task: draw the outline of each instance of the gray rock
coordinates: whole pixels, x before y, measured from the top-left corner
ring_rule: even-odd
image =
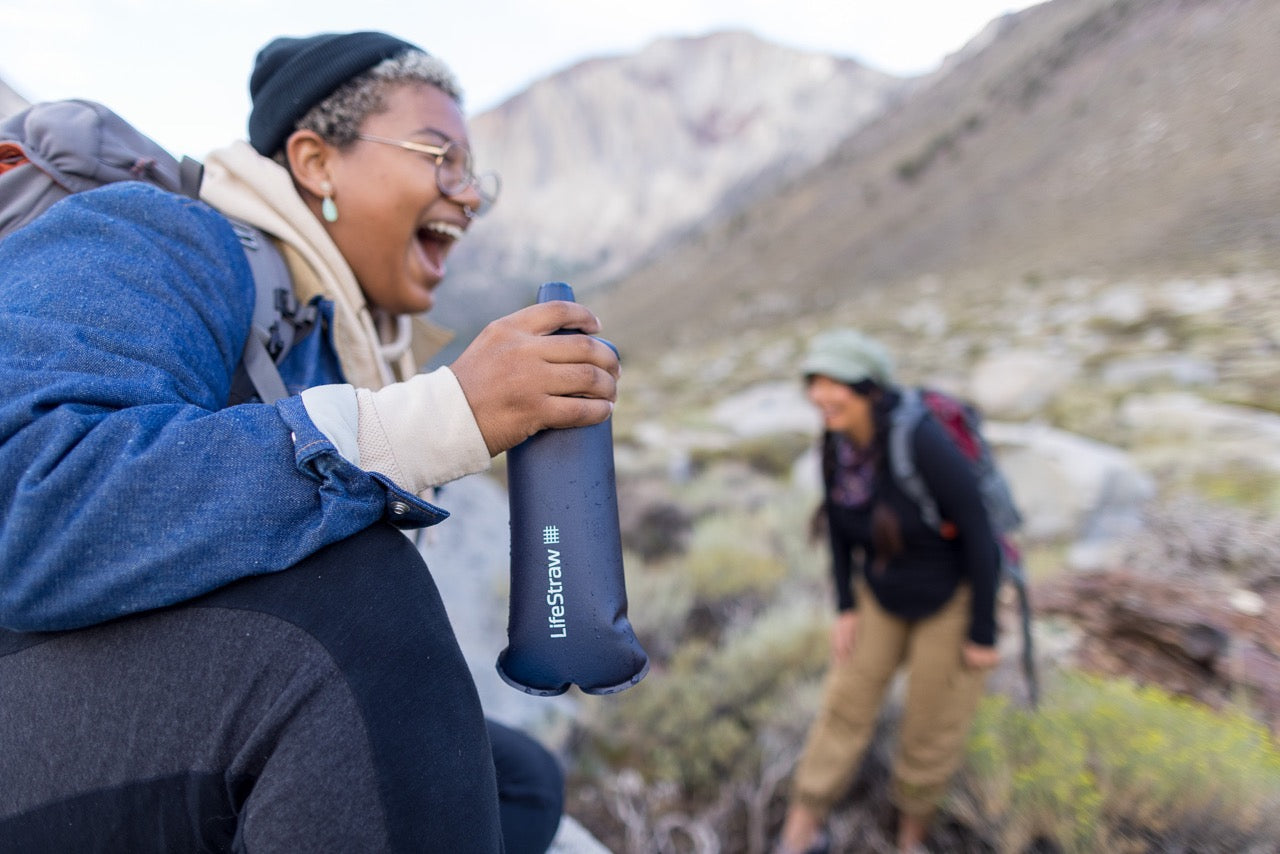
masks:
[[[1045,425],[988,422],[985,430],[1026,519],[1024,535],[1033,540],[1069,539],[1087,542],[1094,548],[1122,537],[1140,522],[1142,506],[1154,495],[1154,483],[1123,450]]]
[[[713,421],[738,436],[751,437],[788,432],[816,434],[820,427],[820,423],[812,405],[806,399],[801,383],[797,380],[763,383],[720,401],[712,410]]]
[[[1218,381],[1218,373],[1214,366],[1204,360],[1181,354],[1170,353],[1117,359],[1108,363],[1102,370],[1102,381],[1111,387],[1134,387],[1154,381],[1165,380],[1181,386],[1209,385]]]
[[[565,816],[550,849],[548,854],[612,854],[611,850],[605,847],[575,820],[571,817]]]
[[[1077,375],[1079,367],[1072,359],[1038,350],[1024,349],[1006,351],[989,356],[975,365],[969,380],[969,396],[988,417],[1013,420],[1030,418],[1040,413],[1053,397]]]
[[[1220,452],[1238,453],[1261,464],[1280,470],[1280,415],[1252,407],[1215,403],[1186,392],[1170,392],[1158,394],[1128,396],[1120,408],[1120,417],[1135,439],[1153,443],[1195,443],[1199,455],[1216,448]]]
[[[1150,308],[1148,298],[1143,288],[1137,285],[1116,284],[1108,288],[1097,296],[1093,308],[1096,316],[1122,326],[1132,326],[1140,323],[1149,316]]]

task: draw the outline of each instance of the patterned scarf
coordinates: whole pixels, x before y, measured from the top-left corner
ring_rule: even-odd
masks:
[[[829,493],[831,502],[838,506],[848,508],[861,508],[867,506],[871,500],[873,492],[877,457],[872,448],[858,448],[846,435],[838,434],[834,437],[834,465]]]

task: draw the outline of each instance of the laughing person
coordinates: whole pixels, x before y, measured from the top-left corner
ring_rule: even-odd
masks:
[[[359,32],[276,39],[260,51],[250,81],[249,139],[210,155],[200,203],[132,182],[74,195],[0,243],[0,715],[0,851],[88,851],[543,851],[559,823],[560,777],[549,756],[486,720],[430,573],[403,530],[439,523],[448,513],[429,502],[435,486],[487,467],[491,458],[543,428],[598,424],[611,412],[619,366],[593,315],[571,302],[536,305],[491,323],[451,366],[421,375],[434,334],[414,316],[432,309],[451,248],[496,196],[496,181],[474,170],[458,84],[443,62],[383,32]],[[280,369],[290,395],[277,403],[226,404],[254,305],[254,283],[235,232],[222,213],[257,225],[281,245],[299,301],[319,307],[320,324],[291,350]],[[562,326],[589,334],[555,337]]]

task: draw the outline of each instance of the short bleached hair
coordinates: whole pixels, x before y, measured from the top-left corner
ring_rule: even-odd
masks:
[[[310,129],[335,147],[344,147],[356,141],[360,127],[367,117],[386,109],[385,95],[390,88],[403,83],[424,83],[440,89],[461,107],[463,103],[463,93],[456,76],[443,60],[418,50],[408,50],[385,60],[347,82],[310,110],[297,122],[295,130]],[[277,161],[287,166],[282,150],[276,157]]]

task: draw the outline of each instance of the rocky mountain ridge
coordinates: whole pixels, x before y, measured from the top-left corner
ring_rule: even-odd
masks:
[[[1280,59],[1272,47],[1280,33],[1280,6],[1258,0],[1055,0],[1007,17],[994,37],[846,140],[830,158],[777,193],[714,225],[592,299],[617,341],[637,356],[701,339],[712,317],[719,335],[817,315],[875,288],[891,289],[926,276],[975,293],[989,287],[1083,276],[1188,276],[1271,269],[1279,260],[1280,155],[1271,143],[1280,132],[1275,85]]]
[[[476,223],[450,260],[451,271],[436,318],[466,336],[492,317],[527,304],[542,280],[567,280],[581,293],[634,268],[643,259],[660,253],[679,237],[733,211],[799,175],[827,156],[837,145],[909,91],[912,82],[875,72],[852,60],[778,46],[745,32],[722,32],[702,37],[660,39],[633,56],[591,59],[539,81],[505,103],[471,120],[472,143],[483,165],[498,170],[504,181],[501,201],[486,218]]]

